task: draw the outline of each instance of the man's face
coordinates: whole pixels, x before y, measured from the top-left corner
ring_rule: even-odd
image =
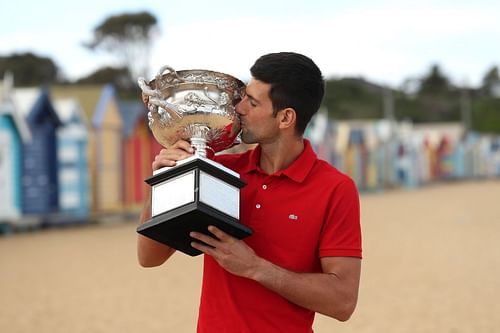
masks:
[[[277,117],[273,116],[273,111],[272,102],[269,96],[271,85],[255,79],[252,79],[246,88],[246,95],[236,107],[236,111],[240,116],[242,130],[241,135],[242,141],[247,144],[260,143],[266,143],[270,142],[276,138],[279,132],[279,126]]]

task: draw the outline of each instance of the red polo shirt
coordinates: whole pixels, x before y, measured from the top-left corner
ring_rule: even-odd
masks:
[[[354,182],[348,177],[324,161],[318,160],[308,141],[304,140],[305,148],[302,154],[286,169],[271,175],[266,174],[259,166],[261,147],[241,154],[222,155],[214,157],[216,161],[236,171],[247,184],[241,191],[240,222],[253,229],[254,234],[244,240],[260,256],[284,268],[297,272],[321,272],[320,257],[341,256],[361,257],[361,235],[359,213],[359,198]],[[239,332],[274,332],[301,333],[312,332],[314,312],[298,306],[251,280],[235,276],[221,268],[215,260],[205,255],[203,282],[198,325],[198,332],[234,333]]]

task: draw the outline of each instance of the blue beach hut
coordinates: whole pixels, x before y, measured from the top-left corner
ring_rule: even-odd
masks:
[[[17,108],[23,116],[30,130],[32,137],[32,141],[23,145],[22,174],[22,213],[28,215],[35,215],[42,218],[58,210],[58,198],[57,147],[56,130],[61,124],[47,92],[38,88],[16,88],[14,92],[14,101]]]
[[[56,221],[61,223],[68,222],[84,222],[89,215],[90,205],[89,176],[88,160],[87,156],[88,142],[88,132],[85,117],[78,101],[74,98],[62,98],[54,100],[54,106],[58,116],[62,124],[57,130],[57,148],[58,170],[59,194],[59,204],[60,218]]]
[[[29,129],[23,118],[17,112],[12,97],[13,79],[11,75],[6,74],[4,80],[0,82],[0,222],[12,222],[18,220],[21,214],[22,204],[22,146],[31,140]]]

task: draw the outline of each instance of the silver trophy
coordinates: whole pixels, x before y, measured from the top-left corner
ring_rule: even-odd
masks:
[[[193,239],[188,234],[193,231],[209,234],[207,227],[213,225],[240,239],[250,235],[253,231],[239,222],[239,209],[240,189],[246,184],[240,179],[239,174],[213,161],[206,157],[235,145],[240,131],[240,122],[234,107],[244,95],[245,86],[243,82],[227,74],[205,70],[188,70],[176,71],[168,66],[163,66],[159,71],[155,78],[148,83],[144,78],[139,78],[138,83],[142,91],[143,100],[148,110],[149,126],[156,140],[164,147],[168,147],[181,139],[189,141],[195,150],[194,156],[178,162],[175,167],[166,167],[155,171],[146,181],[152,188],[152,218],[137,228],[137,232],[193,256],[202,253],[189,245]]]

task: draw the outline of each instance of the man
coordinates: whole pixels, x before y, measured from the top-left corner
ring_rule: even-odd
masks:
[[[236,171],[247,184],[241,191],[241,222],[253,229],[253,235],[243,240],[236,239],[214,227],[208,227],[213,237],[192,232],[193,247],[205,253],[202,292],[197,332],[311,332],[315,311],[342,321],[348,320],[356,307],[361,267],[361,240],[358,193],[352,180],[324,161],[318,160],[309,142],[302,137],[307,124],[319,107],[324,93],[324,81],[320,71],[311,59],[296,53],[284,52],[265,55],[258,59],[251,69],[252,78],[246,89],[246,95],[236,107],[241,123],[243,143],[258,144],[255,149],[241,154],[224,154],[213,157],[216,161]],[[174,249],[139,235],[138,254],[140,265],[148,267],[161,265],[174,253]],[[176,162],[192,155],[193,151],[188,142],[180,141],[158,155],[152,165],[154,170],[166,166],[174,166]],[[150,205],[146,203],[141,223],[149,218]]]

